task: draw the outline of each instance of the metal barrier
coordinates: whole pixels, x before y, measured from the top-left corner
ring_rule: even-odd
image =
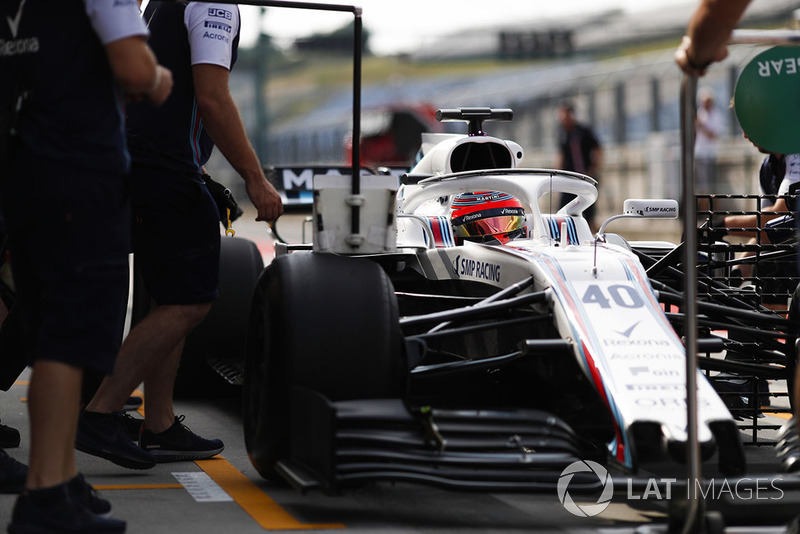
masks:
[[[696,263],[698,251],[696,226],[697,209],[694,191],[694,154],[697,78],[691,75],[684,75],[682,83],[680,106],[681,110],[681,148],[682,152],[681,179],[684,211],[683,215],[684,245],[685,300],[683,304],[685,317],[684,328],[687,359],[686,372],[688,435],[687,448],[687,479],[693,481],[698,481],[702,478],[700,448],[698,438],[697,386],[698,352],[698,317],[697,313],[698,291],[698,271],[690,267]],[[800,32],[775,31],[735,30],[731,37],[729,44],[752,43],[772,45],[797,44],[800,40]],[[682,533],[703,532],[704,505],[697,495],[687,497]]]

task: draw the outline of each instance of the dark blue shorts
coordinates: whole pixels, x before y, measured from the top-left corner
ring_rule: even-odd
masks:
[[[178,305],[207,303],[217,299],[218,293],[220,250],[220,225],[217,207],[201,177],[187,175],[141,165],[133,165],[131,173],[134,262],[151,296],[160,305]]]
[[[108,374],[112,372],[123,334],[129,282],[128,256],[130,249],[130,215],[127,182],[122,173],[102,173],[20,156],[14,159],[10,171],[0,185],[0,195],[8,238],[8,245],[23,326],[28,361],[52,360]]]

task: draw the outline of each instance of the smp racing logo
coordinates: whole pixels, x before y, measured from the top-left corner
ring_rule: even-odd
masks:
[[[455,277],[460,277],[465,276],[499,283],[501,279],[501,266],[497,264],[489,263],[463,257],[459,254],[455,259],[453,265]]]
[[[566,510],[579,517],[593,517],[603,512],[610,504],[614,490],[614,484],[607,470],[595,461],[585,460],[574,462],[566,467],[560,476],[557,485],[557,493],[559,500]],[[602,491],[595,504],[577,504],[570,495],[569,488],[574,476],[580,473],[587,473],[588,479],[593,482],[595,477],[599,480]]]

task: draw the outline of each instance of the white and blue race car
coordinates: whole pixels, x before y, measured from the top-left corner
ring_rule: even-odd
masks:
[[[518,168],[524,152],[518,144],[484,134],[483,120],[510,120],[511,110],[465,108],[439,111],[440,120],[468,121],[470,134],[424,134],[420,160],[394,187],[390,175],[361,178],[364,195],[325,192],[350,177],[315,177],[314,246],[284,244],[258,279],[251,309],[244,364],[245,441],[253,465],[266,479],[284,478],[300,489],[319,487],[330,491],[368,480],[405,480],[463,489],[534,491],[553,488],[565,466],[586,458],[633,473],[648,461],[683,460],[687,451],[686,354],[680,333],[680,268],[672,246],[634,246],[603,228],[595,236],[580,213],[597,199],[596,181],[587,176],[558,170]],[[745,457],[729,389],[713,387],[716,377],[786,378],[794,333],[790,323],[720,291],[720,300],[705,298],[701,304],[701,349],[708,353],[698,372],[698,435],[704,460],[715,454],[720,472],[730,475],[745,473]],[[677,217],[677,201],[627,200],[622,216],[644,218]],[[346,217],[342,224],[331,215],[366,203],[379,205],[361,232],[347,233],[354,219]],[[784,365],[724,357],[748,345],[742,339],[754,340],[760,351],[785,360]],[[752,402],[756,396],[733,392],[738,402]],[[575,195],[566,205],[557,205],[561,192]],[[596,478],[586,481],[587,488],[596,487]]]

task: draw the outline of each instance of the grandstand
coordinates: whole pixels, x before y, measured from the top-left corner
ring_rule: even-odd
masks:
[[[673,54],[695,2],[685,2],[654,11],[631,14],[616,11],[537,23],[467,31],[441,37],[442,43],[410,55],[410,61],[462,61],[509,55],[508,37],[529,31],[542,36],[554,31],[569,36],[569,46],[561,44],[556,58],[509,62],[508,67],[492,71],[491,75],[460,74],[410,80],[364,85],[362,107],[366,109],[399,104],[429,103],[436,107],[480,106],[511,107],[515,112],[514,122],[488,125],[493,134],[514,139],[526,149],[526,166],[551,167],[555,160],[556,121],[554,104],[566,96],[576,101],[579,119],[594,126],[606,149],[606,159],[600,182],[599,217],[620,210],[624,197],[678,197],[679,146],[678,141],[680,73],[673,61]],[[350,130],[352,96],[349,88],[342,88],[307,113],[279,124],[271,124],[266,151],[271,164],[315,163],[339,163],[343,161],[343,142]],[[757,193],[756,170],[761,155],[743,139],[731,110],[720,154],[720,192]],[[714,91],[718,104],[729,101],[740,68],[764,48],[743,45],[731,48],[730,58],[712,68],[702,82]],[[741,27],[789,27],[792,23],[796,0],[754,0]],[[249,127],[255,129],[247,100],[254,98],[251,73],[233,73],[242,92],[237,97]],[[632,47],[646,45],[656,50],[634,53]]]

